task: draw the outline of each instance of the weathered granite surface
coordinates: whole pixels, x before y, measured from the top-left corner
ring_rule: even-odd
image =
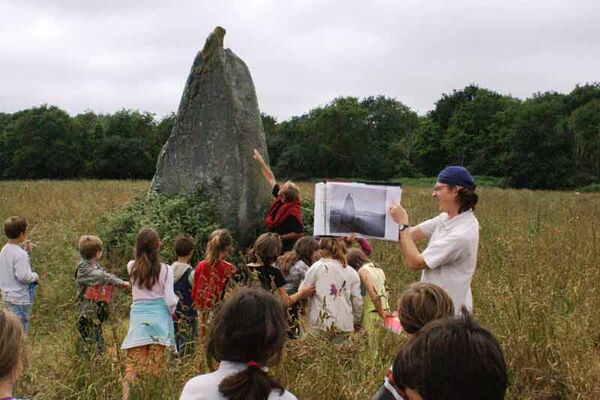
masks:
[[[217,202],[223,225],[229,229],[239,241],[246,243],[253,239],[257,228],[263,225],[264,213],[271,199],[270,190],[252,156],[253,148],[258,149],[268,163],[266,140],[253,83],[250,73],[245,63],[230,50],[223,48],[224,29],[218,26],[208,38],[203,49],[197,54],[185,86],[173,130],[159,155],[156,172],[150,190],[168,194],[191,193],[203,188],[216,186],[218,190],[211,190],[210,194]]]

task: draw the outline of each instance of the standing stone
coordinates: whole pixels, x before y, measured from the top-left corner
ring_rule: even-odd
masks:
[[[229,49],[223,49],[224,29],[218,26],[208,38],[203,49],[197,54],[185,86],[172,133],[159,154],[156,171],[150,190],[168,194],[193,193],[200,189],[209,187],[217,189],[208,192],[218,206],[223,228],[228,228],[241,243],[249,243],[253,238],[257,229],[263,225],[264,213],[271,199],[270,190],[252,156],[254,148],[258,149],[268,163],[266,140],[252,79],[246,64]]]

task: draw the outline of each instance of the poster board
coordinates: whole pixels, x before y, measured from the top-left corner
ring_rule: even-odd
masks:
[[[314,236],[348,236],[354,233],[367,238],[394,241],[398,241],[398,226],[389,215],[388,210],[393,201],[400,201],[402,191],[400,186],[391,186],[344,182],[322,182],[315,185]]]

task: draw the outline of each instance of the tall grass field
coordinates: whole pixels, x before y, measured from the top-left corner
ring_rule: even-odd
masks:
[[[510,376],[509,399],[600,399],[600,197],[592,193],[520,191],[484,187],[479,190],[480,202],[475,210],[481,226],[478,263],[473,282],[475,319],[499,338],[507,361]],[[33,268],[42,276],[34,305],[28,347],[28,365],[15,390],[15,396],[33,399],[115,399],[121,397],[121,380],[124,370],[124,355],[118,348],[127,331],[130,293],[118,291],[103,329],[108,349],[101,357],[81,358],[76,349],[77,306],[74,273],[78,259],[77,240],[81,234],[98,234],[112,213],[118,213],[127,202],[145,194],[150,183],[146,181],[31,181],[33,182],[0,182],[0,218],[22,214],[30,220],[30,237],[37,245],[31,257]],[[332,346],[328,341],[312,337],[287,343],[284,361],[273,371],[299,399],[370,399],[406,337],[382,332],[373,338],[359,332],[341,346]],[[132,390],[132,397],[138,399],[176,399],[188,378],[210,370],[201,349],[193,358],[166,360],[165,375],[159,380],[141,380]],[[404,266],[396,243],[374,241],[372,259],[384,268],[392,299],[397,299],[405,286],[419,279],[419,274],[410,272]],[[429,188],[409,186],[403,190],[403,201],[413,224],[438,214]],[[108,266],[112,271],[125,278],[125,263]],[[304,196],[312,196],[312,183],[301,184]]]

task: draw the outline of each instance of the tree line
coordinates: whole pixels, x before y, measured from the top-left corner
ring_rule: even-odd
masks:
[[[398,100],[382,96],[362,98],[340,97],[303,115],[281,122],[263,113],[262,121],[266,133],[271,165],[278,175],[296,179],[319,177],[348,177],[360,179],[385,180],[398,177],[433,176],[446,165],[457,164],[466,166],[473,174],[502,178],[508,186],[537,189],[562,189],[597,184],[600,180],[600,82],[576,87],[568,94],[553,92],[538,93],[529,98],[522,100],[473,85],[443,95],[426,115],[420,116]],[[175,122],[174,113],[159,120],[154,114],[126,110],[100,116],[90,111],[72,117],[57,107],[45,105],[11,114],[0,114],[0,172],[3,179],[63,178],[149,178],[153,176],[157,157]]]

